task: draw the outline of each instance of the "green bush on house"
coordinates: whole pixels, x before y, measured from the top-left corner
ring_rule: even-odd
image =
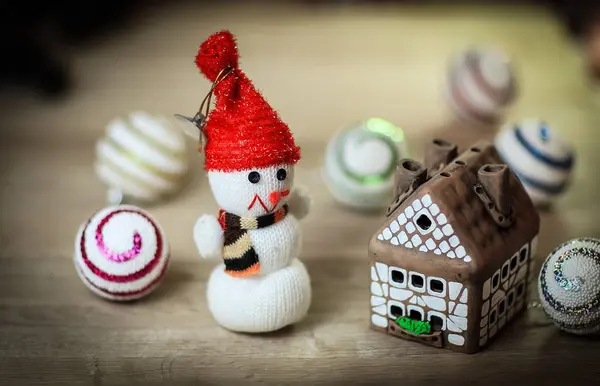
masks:
[[[410,332],[416,335],[429,334],[431,333],[431,326],[429,322],[416,320],[405,317],[398,317],[396,320],[396,324],[405,330]]]

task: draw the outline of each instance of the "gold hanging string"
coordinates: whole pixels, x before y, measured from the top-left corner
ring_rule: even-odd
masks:
[[[204,115],[205,119],[208,117],[212,96],[217,85],[229,75],[229,74],[233,72],[233,67],[228,65],[219,72],[209,91],[203,100],[198,111],[198,114]],[[202,113],[203,109],[205,109],[205,114]],[[206,108],[204,107],[206,103]]]
[[[217,85],[233,72],[234,68],[228,65],[221,70],[217,75],[209,91],[202,101],[202,102],[196,115],[193,120],[193,121],[200,131],[199,136],[198,151],[202,151],[202,138],[204,125],[209,113],[212,96]]]

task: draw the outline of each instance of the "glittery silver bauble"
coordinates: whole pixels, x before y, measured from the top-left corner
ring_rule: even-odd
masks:
[[[541,304],[543,309],[559,328],[572,334],[585,335],[600,332],[600,240],[591,238],[577,238],[564,243],[557,247],[548,257],[544,263],[540,273],[538,287]]]
[[[98,177],[109,187],[108,200],[110,204],[120,204],[121,200],[145,203],[156,201],[174,193],[182,187],[188,170],[188,162],[186,138],[180,128],[165,117],[152,115],[140,110],[122,118],[113,119],[107,126],[105,136],[98,140],[96,148],[96,160],[95,167]]]
[[[407,157],[407,152],[403,130],[380,118],[371,118],[346,128],[337,133],[329,142],[326,152],[323,174],[325,184],[335,199],[348,206],[361,209],[372,209],[385,208],[393,199],[393,183],[395,171],[398,160]]]

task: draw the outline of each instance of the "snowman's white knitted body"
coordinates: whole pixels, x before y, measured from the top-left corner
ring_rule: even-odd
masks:
[[[300,148],[296,145],[291,131],[239,67],[239,57],[235,37],[228,31],[221,31],[212,35],[201,44],[196,59],[196,64],[201,72],[213,85],[210,92],[214,92],[215,106],[199,127],[206,139],[205,154],[205,166],[213,195],[221,210],[218,216],[204,215],[195,223],[194,238],[200,255],[205,258],[222,258],[224,263],[216,267],[211,274],[207,286],[208,306],[215,320],[225,328],[240,332],[265,332],[274,331],[301,320],[306,314],[311,302],[310,280],[305,268],[298,258],[301,247],[301,231],[298,221],[308,212],[309,200],[297,190],[293,191],[294,167],[300,159]]]
[[[260,273],[247,277],[235,277],[227,274],[225,264],[218,265],[212,272],[207,285],[208,306],[215,320],[225,328],[240,332],[265,332],[274,331],[299,321],[306,315],[311,302],[311,292],[310,279],[304,266],[298,258],[301,248],[302,233],[297,217],[303,217],[308,211],[308,198],[295,192],[283,195],[279,192],[290,192],[294,177],[294,165],[282,165],[264,168],[231,172],[208,172],[209,180],[215,199],[222,209],[238,216],[255,218],[276,211],[287,203],[290,211],[284,219],[264,228],[247,230],[260,264]],[[195,241],[201,256],[214,258],[222,256],[223,240],[222,232],[216,217],[205,215],[198,220],[194,232]],[[259,181],[253,183],[249,181],[250,172],[260,175]],[[284,173],[286,178],[280,179]]]

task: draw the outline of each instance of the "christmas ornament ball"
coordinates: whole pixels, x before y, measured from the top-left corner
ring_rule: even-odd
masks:
[[[96,156],[95,169],[98,176],[109,188],[108,193],[108,203],[115,205],[120,204],[122,200],[130,199],[134,202],[152,202],[172,194],[181,188],[188,170],[188,163],[186,139],[185,135],[175,123],[162,116],[153,115],[143,111],[136,111],[124,117],[116,118],[107,124],[105,136],[99,139],[96,146]]]
[[[515,99],[516,95],[517,83],[515,72],[509,57],[500,50],[493,47],[475,47],[460,52],[452,58],[447,79],[446,91],[448,104],[457,116],[468,121],[484,124],[494,123],[500,118]]]
[[[169,261],[169,246],[161,227],[149,213],[137,207],[129,205],[110,206],[99,211],[81,226],[75,241],[74,261],[76,270],[84,284],[95,294],[106,299],[117,301],[133,300],[146,296],[159,285],[168,267]]]
[[[542,307],[551,320],[561,329],[567,332],[579,335],[586,335],[600,332],[600,240],[592,238],[578,238],[566,242],[560,245],[550,253],[542,267],[539,278],[538,289]]]
[[[534,203],[539,206],[544,206],[549,204],[561,195],[567,190],[574,163],[574,152],[568,142],[558,133],[550,128],[548,124],[542,121],[534,119],[530,119],[514,124],[509,124],[503,127],[495,137],[495,146],[501,156],[519,178]]]
[[[398,160],[408,157],[404,134],[402,129],[385,120],[378,118],[371,118],[341,130],[329,141],[326,151],[323,173],[325,184],[334,198],[342,204],[359,209],[375,209],[384,208],[392,201],[394,175]]]

